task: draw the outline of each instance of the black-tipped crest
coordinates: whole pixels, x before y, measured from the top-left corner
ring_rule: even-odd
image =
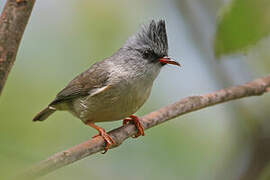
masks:
[[[152,20],[149,25],[144,25],[140,31],[135,35],[129,39],[125,45],[129,47],[130,48],[135,49],[141,51],[149,51],[159,57],[167,56],[168,54],[168,43],[166,29],[165,22],[164,20],[160,20],[156,22]]]

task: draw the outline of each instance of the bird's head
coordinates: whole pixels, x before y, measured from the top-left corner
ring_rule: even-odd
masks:
[[[168,57],[168,42],[166,30],[165,21],[164,20],[160,20],[156,22],[153,19],[150,23],[150,24],[142,26],[141,30],[136,34],[129,38],[127,42],[125,43],[124,48],[126,48],[136,52],[138,54],[145,60],[146,60],[150,63],[160,64],[162,66],[167,64],[171,64],[180,66],[181,65],[177,62]]]

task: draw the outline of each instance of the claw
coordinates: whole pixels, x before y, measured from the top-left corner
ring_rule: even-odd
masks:
[[[101,153],[104,154],[108,151],[108,150],[110,147],[111,146],[116,143],[115,142],[107,133],[106,133],[104,129],[100,129],[99,132],[99,134],[95,136],[101,136],[104,140],[105,141],[105,145],[104,152]]]
[[[92,123],[88,123],[86,124],[94,128],[99,131],[99,134],[96,135],[91,138],[94,138],[100,136],[104,139],[105,143],[104,152],[101,153],[104,154],[105,154],[112,145],[115,144],[115,141],[108,135],[104,129],[99,127]]]
[[[144,129],[141,123],[140,122],[138,117],[133,115],[129,116],[129,118],[125,118],[123,121],[123,126],[129,123],[129,122],[133,122],[136,127],[138,131],[136,135],[133,136],[133,138],[136,138],[142,135],[142,136],[146,135],[144,133]]]

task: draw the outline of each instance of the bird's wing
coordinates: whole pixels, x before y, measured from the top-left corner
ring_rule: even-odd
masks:
[[[107,86],[107,81],[109,76],[108,72],[104,70],[104,66],[103,68],[104,63],[100,62],[95,64],[90,68],[73,79],[63,90],[58,93],[56,97],[48,106],[52,106],[61,103],[80,97],[86,96],[92,94],[90,93],[95,93],[95,89],[99,89],[104,87]]]

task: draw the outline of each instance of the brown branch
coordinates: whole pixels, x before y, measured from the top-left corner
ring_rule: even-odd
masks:
[[[185,98],[173,104],[169,105],[142,117],[140,120],[144,128],[148,129],[178,116],[194,111],[217,104],[245,97],[261,95],[269,90],[270,84],[270,74],[268,76],[255,80],[245,84],[224,89],[208,94],[203,95],[199,96],[193,96]],[[38,164],[30,169],[19,177],[24,177],[27,179],[34,179],[41,176],[45,175],[57,169],[72,163],[95,153],[102,151],[104,148],[104,141],[100,136],[95,138],[87,141],[73,147],[62,152],[57,153],[46,160],[42,161]],[[134,125],[130,124],[125,126],[120,127],[109,132],[109,134],[117,144],[114,147],[118,146],[126,139],[137,133]]]
[[[14,63],[21,39],[33,8],[35,0],[7,0],[7,1],[1,15],[0,20],[0,94],[1,94],[9,73]]]

